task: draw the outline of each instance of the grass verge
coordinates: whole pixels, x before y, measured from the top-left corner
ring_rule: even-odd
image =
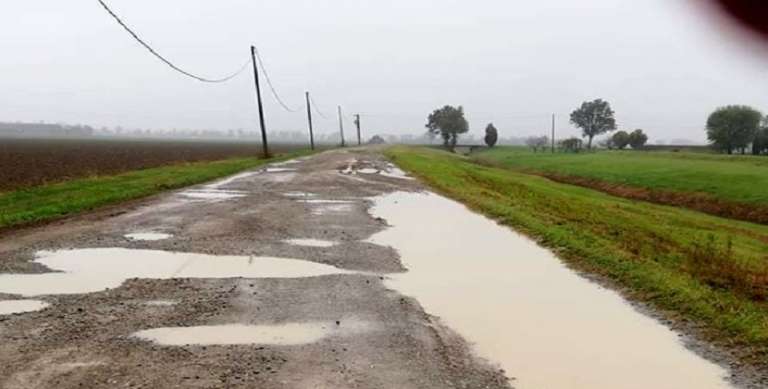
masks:
[[[725,219],[683,209],[628,200],[585,188],[554,182],[545,178],[478,164],[467,158],[436,150],[411,147],[394,147],[387,150],[387,155],[402,168],[423,180],[438,191],[534,238],[557,252],[559,256],[578,269],[606,277],[624,289],[629,297],[648,303],[666,313],[669,317],[696,323],[708,339],[722,345],[733,346],[745,360],[768,369],[768,277],[768,227],[760,225]]]
[[[577,185],[599,190],[618,196],[693,209],[720,216],[759,223],[768,224],[768,191],[762,189],[768,186],[768,158],[757,156],[732,156],[698,153],[651,152],[625,151],[603,151],[595,153],[534,153],[527,149],[519,147],[499,147],[473,155],[478,161],[527,173],[535,173],[560,182]]]
[[[129,200],[145,197],[167,190],[179,188],[212,180],[265,164],[309,154],[309,151],[297,151],[284,154],[271,159],[249,158],[228,159],[219,161],[190,163],[139,170],[111,176],[99,176],[33,187],[0,194],[0,230],[53,220]]]

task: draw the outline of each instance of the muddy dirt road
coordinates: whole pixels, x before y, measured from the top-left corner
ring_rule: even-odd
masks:
[[[384,276],[404,270],[394,249],[366,242],[371,235],[383,230],[387,224],[368,215],[369,197],[398,190],[414,190],[417,184],[411,180],[375,173],[388,167],[385,161],[375,153],[332,152],[155,198],[105,212],[6,236],[0,242],[0,300],[22,300],[6,306],[6,311],[41,310],[0,317],[0,388],[230,387],[269,388],[504,388],[509,384],[498,368],[473,356],[464,341],[423,311],[417,302],[385,287]]]
[[[224,388],[605,388],[666,387],[727,388],[726,371],[687,350],[671,331],[627,306],[620,297],[580,278],[535,244],[438,196],[420,193],[425,188],[390,165],[376,150],[359,149],[328,152],[43,227],[10,234],[0,238],[0,388]],[[474,233],[483,238],[464,244],[454,237]],[[509,264],[517,257],[543,258],[536,262]],[[447,214],[455,217],[431,222]]]

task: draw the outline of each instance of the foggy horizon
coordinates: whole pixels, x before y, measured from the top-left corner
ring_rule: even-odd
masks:
[[[315,115],[316,131],[327,135],[337,132],[336,105],[342,105],[348,118],[360,112],[366,137],[376,134],[422,135],[428,113],[445,104],[464,106],[472,135],[479,136],[488,122],[493,122],[504,138],[548,134],[552,113],[557,115],[558,138],[581,134],[568,123],[568,114],[585,100],[601,98],[612,103],[620,130],[644,129],[653,142],[680,138],[704,143],[706,115],[722,105],[745,104],[768,113],[768,91],[755,86],[766,77],[766,54],[691,1],[654,1],[599,0],[587,7],[562,0],[513,5],[495,0],[464,6],[460,1],[330,2],[233,1],[221,6],[201,1],[112,1],[108,4],[153,47],[186,70],[214,78],[234,71],[247,59],[249,44],[257,45],[279,94],[297,113],[284,112],[266,89],[262,89],[269,132],[306,130],[304,91],[309,90],[328,120]],[[0,121],[81,123],[97,127],[214,129],[220,131],[239,128],[255,131],[258,119],[250,70],[225,84],[203,84],[176,73],[151,56],[115,23],[95,1],[68,4],[46,0],[33,3],[13,3],[0,18],[0,29],[5,37],[0,50],[14,60],[0,63],[3,76]],[[351,131],[350,119],[344,125]]]

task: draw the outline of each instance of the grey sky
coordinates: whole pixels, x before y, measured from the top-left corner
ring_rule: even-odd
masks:
[[[715,19],[685,0],[540,0],[536,1],[468,0],[224,0],[109,0],[111,7],[160,52],[191,72],[213,77],[232,72],[246,59],[251,42],[259,48],[278,90],[289,105],[303,107],[303,91],[309,89],[326,115],[332,116],[338,103],[350,114],[362,111],[364,126],[372,131],[421,134],[427,112],[443,104],[464,104],[473,133],[479,133],[492,120],[504,136],[540,135],[549,127],[549,113],[556,113],[561,134],[577,134],[567,123],[567,114],[585,99],[605,98],[615,107],[620,128],[645,128],[652,140],[682,138],[704,140],[703,125],[710,110],[724,104],[749,104],[768,112],[768,58],[750,42],[722,29]],[[177,74],[144,51],[104,11],[95,0],[40,0],[6,2],[0,15],[0,120],[46,121],[147,128],[256,128],[252,74],[248,72],[224,85],[203,84]],[[285,113],[265,94],[268,126],[277,130],[305,130],[305,113]],[[337,123],[318,119],[321,131],[335,131]]]

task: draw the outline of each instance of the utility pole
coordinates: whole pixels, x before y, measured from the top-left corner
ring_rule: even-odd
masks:
[[[361,131],[360,114],[356,114],[355,117],[355,123],[357,130],[357,134],[358,146],[362,145],[361,140]]]
[[[340,130],[341,140],[341,147],[345,147],[345,143],[344,132],[342,116],[342,110],[341,106],[338,106],[338,117]]]
[[[315,148],[313,133],[313,129],[310,98],[309,92],[307,90],[305,93],[307,111],[308,121],[308,125],[310,138],[310,142],[311,150],[314,150]]]
[[[551,152],[554,153],[555,153],[555,114],[552,114],[552,125],[551,130],[552,128],[551,143]]]
[[[251,54],[254,73],[255,86],[256,90],[257,99],[259,114],[259,120],[261,131],[262,136],[262,140],[263,154],[264,158],[268,158],[269,156],[267,137],[265,125],[264,114],[261,96],[259,77],[257,64],[256,62],[255,47],[251,45]]]

